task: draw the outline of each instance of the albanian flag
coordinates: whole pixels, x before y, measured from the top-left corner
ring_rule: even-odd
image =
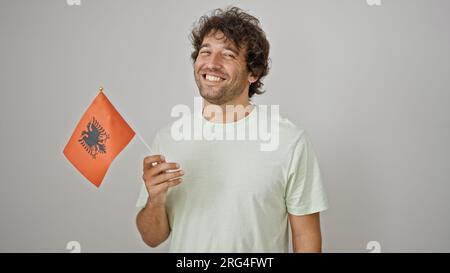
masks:
[[[101,88],[99,93],[88,108],[77,125],[63,152],[66,157],[76,169],[92,183],[97,187],[99,187],[110,165],[117,155],[125,148],[135,135],[135,133],[127,123],[121,116],[103,92]]]

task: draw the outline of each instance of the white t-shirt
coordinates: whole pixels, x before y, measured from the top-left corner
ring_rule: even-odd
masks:
[[[170,252],[288,252],[288,213],[295,215],[304,215],[327,210],[328,204],[321,177],[318,161],[305,130],[286,119],[279,117],[279,143],[277,148],[272,151],[262,151],[260,143],[267,143],[267,140],[237,140],[198,140],[174,140],[171,124],[157,132],[152,146],[154,154],[163,154],[168,162],[178,162],[185,173],[182,183],[168,190],[166,208],[171,229],[171,241]],[[200,113],[194,113],[207,128],[226,133],[230,131],[232,126],[243,126],[249,130],[265,115],[273,119],[268,110],[257,105],[247,117],[232,123],[212,123],[203,118]],[[148,195],[144,185],[137,203],[137,207],[145,207]]]

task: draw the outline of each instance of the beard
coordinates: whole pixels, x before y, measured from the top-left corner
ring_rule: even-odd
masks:
[[[203,76],[199,73],[195,73],[195,80],[199,90],[201,97],[207,101],[212,104],[219,105],[223,105],[241,95],[245,88],[245,81],[242,79],[238,79],[234,81],[229,82],[224,80],[221,82],[214,84],[208,84]]]

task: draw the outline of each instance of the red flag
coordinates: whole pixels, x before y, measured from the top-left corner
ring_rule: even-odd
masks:
[[[117,111],[105,95],[101,90],[83,115],[76,127],[63,152],[66,157],[78,171],[97,187],[99,187],[110,165],[117,155],[125,148],[135,135],[135,133]]]

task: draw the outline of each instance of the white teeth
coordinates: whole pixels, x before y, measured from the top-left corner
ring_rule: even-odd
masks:
[[[220,81],[221,79],[222,78],[210,75],[206,75],[206,76],[205,78],[210,81]]]

